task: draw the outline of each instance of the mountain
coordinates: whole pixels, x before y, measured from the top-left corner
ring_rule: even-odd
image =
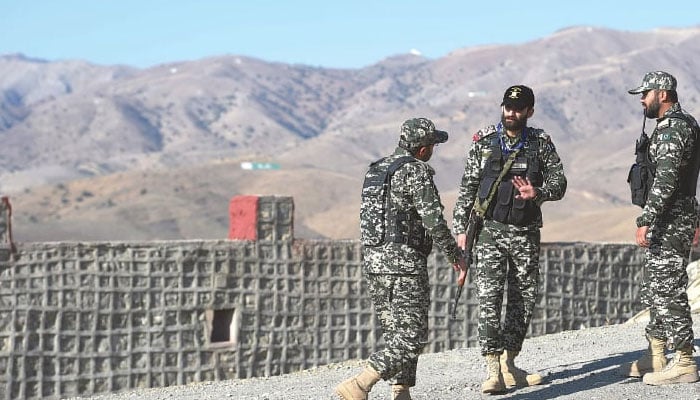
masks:
[[[630,205],[626,177],[642,122],[640,99],[626,92],[639,84],[645,72],[662,69],[678,78],[680,102],[690,112],[700,117],[699,78],[695,71],[700,62],[700,27],[631,32],[592,27],[572,27],[532,42],[463,48],[435,60],[409,54],[393,56],[363,69],[335,69],[275,63],[234,54],[139,69],[126,66],[99,66],[76,60],[49,62],[15,54],[0,57],[0,192],[10,195],[14,206],[15,236],[19,241],[136,240],[226,237],[228,222],[227,207],[230,197],[241,194],[284,195],[294,196],[296,237],[358,238],[359,191],[367,163],[394,150],[403,120],[425,115],[451,134],[448,143],[438,147],[431,161],[449,221],[471,136],[483,126],[499,121],[502,91],[511,84],[525,83],[536,91],[536,111],[529,124],[549,132],[564,162],[569,188],[564,201],[545,204],[544,241],[633,241],[635,207]],[[242,161],[276,162],[280,170],[241,170]]]

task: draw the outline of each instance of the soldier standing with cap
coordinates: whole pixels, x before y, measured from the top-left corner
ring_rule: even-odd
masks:
[[[343,382],[336,387],[336,394],[347,400],[366,399],[371,389],[381,378],[392,382],[392,400],[410,400],[409,388],[415,385],[418,357],[427,342],[430,293],[427,265],[427,259],[434,241],[457,272],[465,269],[466,265],[443,216],[443,206],[433,179],[434,171],[428,163],[436,146],[448,140],[447,132],[436,130],[433,122],[425,118],[414,118],[403,122],[399,143],[393,154],[371,164],[364,181],[360,219],[363,248],[363,274],[376,312],[381,323],[385,348],[370,355],[367,366],[360,374]],[[384,194],[381,187],[388,188]]]
[[[631,186],[633,203],[643,207],[642,213],[636,220],[636,243],[645,249],[646,276],[642,286],[642,302],[649,307],[650,320],[645,330],[649,344],[647,352],[638,360],[622,366],[621,371],[625,376],[643,377],[644,383],[655,385],[697,382],[698,378],[697,366],[692,356],[694,335],[692,329],[692,318],[687,295],[688,277],[686,269],[697,220],[696,186],[700,167],[700,154],[697,149],[700,129],[695,119],[682,109],[678,101],[676,79],[667,72],[656,71],[645,74],[641,86],[627,91],[631,94],[640,94],[645,118],[656,119],[657,125],[649,138],[643,133],[637,146],[637,162],[630,171],[629,181]],[[664,353],[666,348],[676,351],[673,360],[668,363]]]
[[[488,377],[482,385],[482,393],[500,393],[505,391],[507,386],[527,386],[542,383],[540,374],[531,374],[515,366],[514,359],[519,354],[530,322],[538,291],[541,214],[540,206],[543,202],[560,200],[564,195],[567,184],[561,161],[550,138],[543,130],[526,126],[534,111],[534,94],[529,87],[522,85],[508,87],[503,96],[501,121],[497,126],[490,125],[473,136],[474,141],[468,153],[459,193],[453,216],[454,229],[460,248],[464,249],[468,239],[476,239],[476,281],[479,304],[478,334],[482,355],[486,358]],[[483,218],[483,227],[476,238],[467,238],[467,225],[473,211]],[[505,281],[508,283],[505,321],[500,323]]]

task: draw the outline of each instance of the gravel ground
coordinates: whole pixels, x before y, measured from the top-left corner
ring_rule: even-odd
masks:
[[[539,371],[545,378],[545,384],[529,388],[513,389],[502,395],[481,395],[480,386],[485,376],[485,366],[477,348],[462,348],[440,353],[422,355],[419,361],[417,385],[411,391],[415,400],[489,399],[563,399],[608,400],[657,399],[700,400],[700,383],[671,385],[661,387],[647,386],[639,379],[619,377],[616,370],[621,363],[632,361],[641,355],[646,347],[643,321],[626,324],[572,331],[526,339],[518,365],[531,371]],[[200,383],[190,385],[140,390],[90,397],[94,400],[203,400],[210,399],[277,400],[337,399],[332,392],[336,384],[358,372],[362,366],[360,359],[275,377]],[[370,399],[390,399],[389,384],[380,381],[370,395]],[[694,331],[700,333],[700,315],[694,314]]]

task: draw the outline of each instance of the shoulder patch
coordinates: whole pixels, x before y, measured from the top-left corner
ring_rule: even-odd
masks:
[[[670,127],[671,123],[671,118],[666,118],[661,121],[657,123],[657,129],[664,129]]]
[[[537,137],[541,144],[542,148],[549,152],[555,152],[556,149],[550,135],[546,133],[543,129],[536,128],[532,128],[532,132]]]
[[[551,137],[542,129],[529,127],[529,134],[537,137],[545,142],[551,142]]]
[[[475,142],[479,141],[484,138],[492,134],[497,132],[497,131],[494,125],[491,125],[487,127],[480,130],[473,135],[472,140]]]

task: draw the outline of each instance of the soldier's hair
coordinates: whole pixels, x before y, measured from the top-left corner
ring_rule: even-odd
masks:
[[[678,102],[678,98],[677,91],[675,90],[668,90],[666,91],[670,102],[674,102],[672,103]]]
[[[418,145],[414,145],[405,141],[401,138],[399,142],[399,147],[400,147],[410,152],[412,156],[416,155],[418,151],[422,146]]]

